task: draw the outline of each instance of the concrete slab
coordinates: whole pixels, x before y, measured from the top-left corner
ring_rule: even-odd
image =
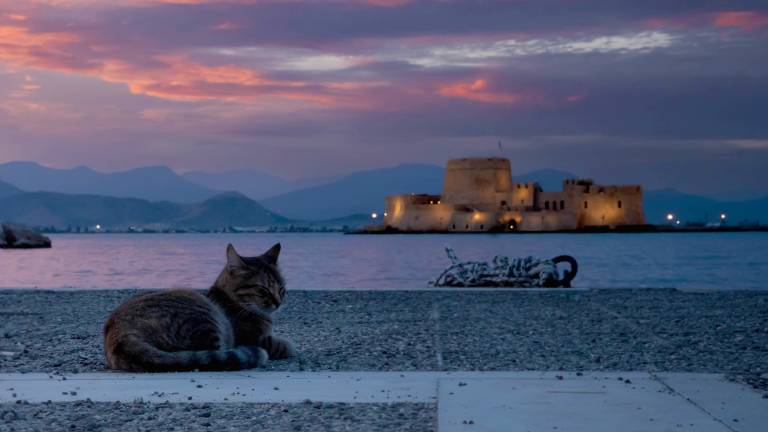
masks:
[[[763,399],[761,395],[748,387],[735,384],[718,375],[670,373],[656,373],[657,378],[691,403],[718,419],[728,426],[731,430],[747,432],[768,430],[768,399]]]
[[[477,379],[514,378],[518,380],[555,380],[558,373],[537,371],[517,372],[338,372],[331,373],[315,372],[294,373],[253,371],[248,372],[141,374],[115,373],[97,373],[54,375],[41,373],[19,374],[0,374],[0,402],[12,402],[18,399],[33,402],[82,400],[88,398],[94,401],[127,402],[140,398],[147,401],[196,402],[301,402],[307,399],[325,402],[369,403],[392,402],[436,402],[438,382],[440,378]],[[567,374],[571,379],[596,380],[613,380],[619,377],[648,377],[644,372],[585,374],[580,377],[573,373]]]
[[[551,431],[555,430],[595,432],[606,431],[639,432],[685,430],[701,432],[742,431],[762,431],[758,424],[768,422],[768,402],[759,410],[760,395],[739,385],[727,382],[718,376],[678,376],[671,388],[647,373],[644,377],[632,376],[629,381],[616,379],[602,379],[594,375],[576,378],[567,375],[555,380],[546,377],[536,380],[513,378],[488,378],[471,380],[451,378],[439,379],[439,430],[443,432],[464,431],[482,432]],[[723,398],[734,398],[726,406],[736,406],[747,398],[751,403],[742,410],[732,411],[728,408],[716,413],[709,412],[681,397],[675,389],[676,384],[682,386],[685,392],[709,393],[723,386]],[[753,410],[750,421],[744,421],[744,429],[736,429],[726,423],[725,418],[735,414],[746,417],[748,410]]]
[[[63,376],[52,376],[45,374],[0,374],[0,403],[21,399],[33,403],[51,400],[55,402],[82,400],[87,398],[97,402],[128,402],[139,398],[145,401],[196,402],[242,402],[295,403],[307,400],[329,402],[364,403],[409,402],[436,402],[435,377],[408,377],[402,374],[390,373],[302,373],[254,372],[250,373],[186,373],[150,374],[94,373]]]

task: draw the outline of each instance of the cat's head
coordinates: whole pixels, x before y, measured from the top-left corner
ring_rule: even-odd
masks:
[[[262,255],[253,257],[240,256],[231,244],[227,245],[226,255],[227,263],[217,284],[218,288],[224,290],[231,298],[246,309],[269,313],[278,309],[285,297],[285,282],[278,268],[278,258],[281,248],[278,242]]]

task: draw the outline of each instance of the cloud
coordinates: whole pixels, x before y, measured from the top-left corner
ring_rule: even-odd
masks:
[[[735,27],[744,30],[754,30],[759,28],[768,27],[768,13],[753,10],[751,11],[728,11],[715,13],[712,20],[712,24],[716,27]]]
[[[325,105],[355,103],[348,90],[357,87],[355,82],[342,82],[316,83],[265,77],[256,69],[229,64],[207,65],[193,61],[182,55],[156,55],[137,63],[132,56],[120,58],[120,49],[102,50],[94,40],[86,41],[79,34],[68,32],[37,32],[23,26],[0,24],[0,60],[19,67],[31,67],[57,71],[78,73],[96,77],[108,82],[125,84],[132,93],[180,101],[216,100],[233,102],[248,101],[263,97],[299,100]],[[305,58],[294,65],[298,68],[312,68],[327,69],[333,65],[334,57]]]
[[[437,91],[438,94],[445,97],[460,98],[476,102],[496,104],[517,105],[527,102],[531,103],[540,99],[539,97],[529,92],[515,92],[503,91],[493,88],[486,79],[477,79],[470,82],[461,82],[441,85]]]
[[[551,38],[507,39],[451,45],[434,45],[428,48],[426,53],[407,54],[407,62],[427,67],[462,66],[469,67],[487,65],[495,59],[537,55],[554,54],[622,53],[643,52],[671,47],[675,40],[675,36],[661,31],[645,31],[641,32],[576,38],[555,37]]]

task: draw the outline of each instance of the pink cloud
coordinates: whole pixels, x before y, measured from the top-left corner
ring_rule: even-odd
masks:
[[[232,102],[248,102],[263,98],[279,98],[291,100],[300,100],[320,105],[357,106],[368,104],[365,98],[358,97],[367,84],[353,81],[312,82],[290,79],[268,78],[255,69],[231,64],[208,65],[193,61],[181,54],[163,54],[151,56],[151,66],[136,63],[133,56],[120,57],[131,51],[100,46],[98,41],[88,40],[73,32],[36,32],[19,24],[7,25],[0,24],[0,60],[17,67],[29,67],[92,76],[108,82],[125,84],[132,93],[178,101],[193,101],[214,100]]]
[[[535,102],[538,98],[534,95],[527,92],[513,92],[497,90],[492,89],[490,83],[485,79],[477,79],[470,82],[459,82],[442,85],[437,89],[437,94],[444,97],[460,98],[477,102],[495,104],[517,105],[526,102]]]
[[[716,27],[735,27],[744,30],[754,30],[763,27],[768,27],[768,14],[757,11],[729,11],[714,14],[712,21],[712,24]]]
[[[718,28],[737,28],[741,30],[751,31],[759,28],[768,26],[768,14],[754,10],[747,10],[743,11],[726,11],[704,14],[699,13],[679,16],[667,17],[657,17],[645,20],[645,26],[656,29],[667,28],[681,28],[704,27],[710,26]]]

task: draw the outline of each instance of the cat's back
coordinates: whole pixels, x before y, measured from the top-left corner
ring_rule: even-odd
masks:
[[[183,289],[168,290],[137,295],[126,300],[111,313],[104,326],[104,343],[108,352],[128,337],[136,337],[149,342],[161,349],[172,350],[196,348],[201,343],[190,340],[201,332],[211,335],[213,341],[202,341],[202,347],[213,346],[230,345],[232,340],[228,319],[221,309],[201,292]]]
[[[170,312],[177,313],[184,311],[188,311],[192,314],[209,313],[217,307],[201,292],[187,289],[172,289],[169,290],[145,293],[139,294],[129,298],[117,307],[110,315],[110,320],[133,317],[138,318],[149,318],[157,314],[165,315]]]

